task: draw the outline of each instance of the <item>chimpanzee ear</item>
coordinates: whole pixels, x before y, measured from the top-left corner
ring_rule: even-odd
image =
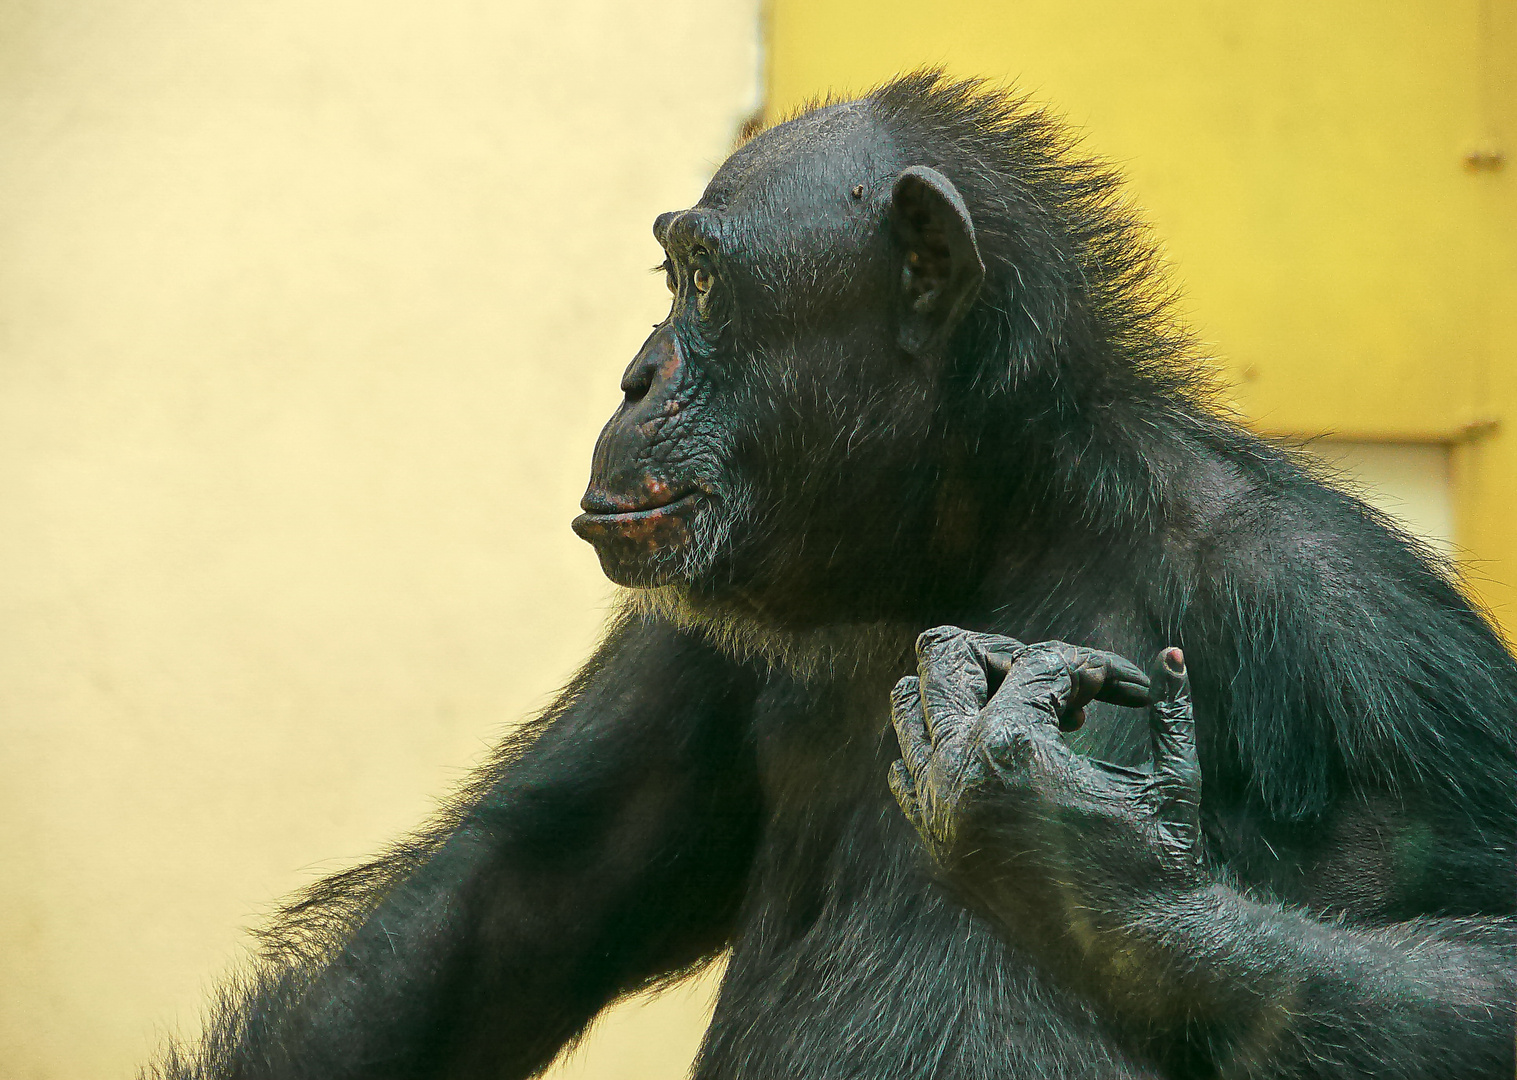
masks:
[[[933,352],[944,344],[977,295],[986,272],[978,250],[973,223],[963,199],[949,179],[933,168],[915,165],[901,172],[894,183],[889,218],[902,262],[900,268],[901,294],[898,340],[905,351],[918,357]]]

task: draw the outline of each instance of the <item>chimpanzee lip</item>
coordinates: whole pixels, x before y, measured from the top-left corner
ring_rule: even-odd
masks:
[[[653,522],[665,517],[671,517],[692,506],[701,493],[697,491],[690,491],[667,502],[630,511],[604,512],[584,512],[574,519],[573,528],[583,536],[586,528],[599,529],[621,525],[634,525],[645,522]]]

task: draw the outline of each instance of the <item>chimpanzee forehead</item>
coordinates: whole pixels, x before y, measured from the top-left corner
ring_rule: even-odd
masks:
[[[842,218],[850,205],[859,203],[853,192],[861,185],[871,195],[878,184],[889,184],[900,166],[894,161],[894,144],[885,128],[858,102],[825,107],[765,131],[731,155],[709,183],[696,209],[738,230]]]
[[[882,125],[858,102],[825,107],[761,132],[729,157],[708,185],[699,206],[723,207],[754,193],[754,189],[787,177],[803,178],[815,182],[855,171],[877,155],[888,140]]]

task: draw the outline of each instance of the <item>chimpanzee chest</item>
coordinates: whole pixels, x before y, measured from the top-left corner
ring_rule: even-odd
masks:
[[[1069,1077],[1150,1075],[1122,1051],[1087,1006],[1048,982],[930,880],[919,856],[915,837],[885,792],[884,798],[860,803],[830,838],[815,833],[822,821],[799,815],[773,821],[759,857],[744,918],[696,1076],[704,1080],[722,1077]]]
[[[1030,1077],[1149,1076],[1153,1068],[1126,1052],[1086,1002],[1052,982],[934,882],[921,845],[890,796],[884,775],[898,753],[888,716],[888,685],[873,686],[775,684],[760,701],[755,727],[756,750],[770,813],[720,999],[696,1074],[702,1080],[729,1077]],[[1371,920],[1388,912],[1404,869],[1407,829],[1417,829],[1400,807],[1346,800],[1340,810],[1316,825],[1278,825],[1254,810],[1207,813],[1209,854],[1248,884],[1284,899]]]
[[[933,882],[920,844],[891,797],[884,776],[896,752],[883,692],[873,714],[844,700],[793,687],[768,699],[774,711],[758,729],[760,759],[771,807],[728,971],[696,1075],[703,1080],[721,1077],[1070,1077],[1150,1075],[1120,1049],[1088,1007],[1049,982]]]

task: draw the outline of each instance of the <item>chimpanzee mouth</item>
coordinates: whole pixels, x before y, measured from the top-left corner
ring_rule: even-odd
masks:
[[[694,509],[702,493],[698,491],[690,491],[666,502],[630,510],[614,509],[608,500],[587,496],[582,505],[586,511],[574,519],[572,527],[581,538],[593,542],[609,533],[626,532],[640,532],[658,528],[660,523],[681,518]]]
[[[659,505],[627,509],[605,504],[610,501],[588,496],[583,504],[588,509],[572,522],[575,533],[595,548],[605,574],[613,581],[626,587],[641,588],[664,584],[679,571],[678,563],[685,558],[697,536],[695,523],[705,502],[700,491],[692,491]]]

